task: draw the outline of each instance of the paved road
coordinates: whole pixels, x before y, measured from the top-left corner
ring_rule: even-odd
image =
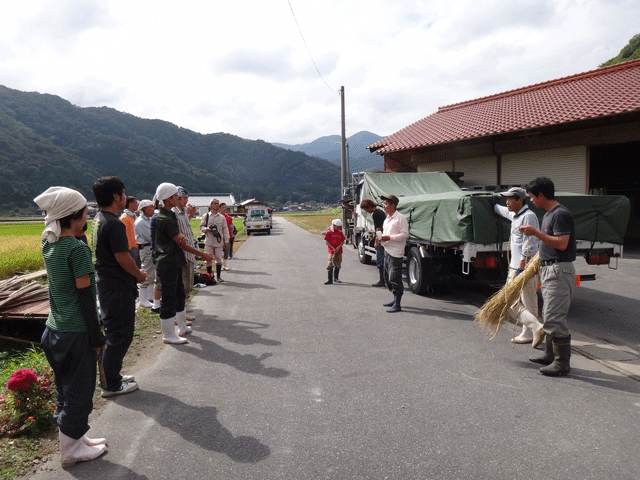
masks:
[[[387,291],[370,287],[377,277],[373,267],[361,265],[351,247],[346,249],[341,285],[325,286],[325,250],[322,239],[278,218],[272,236],[251,236],[231,261],[225,284],[204,288],[191,303],[198,317],[188,346],[166,346],[153,366],[137,373],[141,391],[114,399],[92,423],[91,435],[109,438],[109,453],[98,460],[64,471],[52,460],[33,479],[82,478],[172,479],[181,478],[281,479],[631,479],[640,478],[640,382],[583,355],[573,354],[571,376],[558,379],[543,377],[527,359],[532,351],[531,346],[510,347],[511,328],[504,328],[496,340],[490,342],[471,319],[476,308],[462,288],[447,297],[433,299],[406,294],[403,314],[388,315],[380,305],[390,297]],[[602,305],[591,295],[580,293],[605,312],[630,292],[609,293]],[[601,346],[601,341],[576,331],[577,340]]]

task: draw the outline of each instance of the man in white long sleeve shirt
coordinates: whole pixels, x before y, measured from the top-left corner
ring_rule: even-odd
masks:
[[[380,196],[383,201],[382,205],[383,209],[387,216],[384,222],[382,235],[378,241],[385,248],[385,260],[384,264],[385,272],[385,282],[389,289],[394,294],[394,300],[383,305],[390,308],[387,313],[395,313],[401,311],[401,299],[404,288],[402,276],[402,266],[406,243],[409,236],[409,229],[406,217],[397,211],[398,199],[395,195]],[[377,249],[378,243],[377,239],[375,246]]]
[[[495,212],[511,221],[510,248],[510,262],[507,282],[513,281],[526,267],[530,260],[534,257],[538,250],[538,239],[533,236],[526,236],[520,229],[520,225],[529,225],[539,229],[539,223],[536,215],[527,207],[525,199],[527,195],[524,189],[518,187],[514,187],[500,194],[506,198],[507,207],[497,204],[493,205]],[[531,343],[534,348],[538,346],[544,338],[543,324],[537,319],[538,305],[537,289],[538,281],[537,275],[524,285],[519,300],[510,309],[509,314],[523,325],[521,334],[511,340],[515,343]]]

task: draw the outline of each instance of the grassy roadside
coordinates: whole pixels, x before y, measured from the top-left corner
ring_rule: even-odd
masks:
[[[53,456],[55,462],[59,451],[57,427],[48,433],[36,438],[21,437],[9,438],[5,436],[0,438],[0,480],[9,480],[32,474],[40,468],[41,464]],[[153,315],[145,307],[138,307],[136,314],[136,326],[132,343],[123,361],[123,373],[134,374],[152,364],[163,349],[159,319],[158,315]],[[93,398],[94,409],[89,419],[90,423],[99,414],[101,409],[110,401],[99,396],[101,391],[98,383]],[[23,365],[18,368],[31,368],[31,364],[35,361],[47,363],[41,351],[35,355],[37,360],[29,360],[28,365]],[[199,289],[194,289],[189,300],[197,293]],[[6,390],[2,383],[0,391]],[[7,372],[4,376],[8,377],[11,372]],[[0,406],[0,417],[3,411]]]
[[[341,218],[342,214],[341,209],[337,208],[310,213],[282,213],[278,212],[278,216],[282,216],[287,220],[314,234],[320,234],[327,230],[330,226],[332,221],[336,218]]]
[[[56,427],[53,430],[37,438],[22,437],[12,438],[4,437],[0,438],[0,480],[6,480],[13,479],[33,473],[51,456],[57,456],[59,450]],[[123,372],[134,373],[153,362],[162,349],[163,345],[160,332],[159,317],[152,314],[146,309],[139,306],[136,317],[136,327],[132,343],[124,360]],[[100,396],[101,388],[97,385],[94,395],[94,410],[90,417],[90,422],[109,401]],[[43,353],[30,355],[33,357],[38,356],[46,362]],[[26,369],[32,365],[24,365]],[[38,360],[33,359],[29,364]]]
[[[56,427],[52,431],[37,438],[20,437],[16,438],[0,437],[0,480],[8,480],[27,476],[37,471],[46,460],[53,458],[56,462],[59,450]],[[159,321],[159,317],[151,314],[146,308],[138,307],[136,317],[136,327],[133,341],[124,359],[123,372],[129,374],[134,374],[153,363],[163,348]],[[98,384],[93,397],[94,409],[89,419],[90,424],[94,418],[99,415],[101,409],[110,401],[100,396],[101,389]],[[234,252],[236,252],[247,238],[243,227],[242,218],[234,219],[234,224],[238,230],[234,243]],[[193,220],[192,225],[195,236],[200,233],[198,229],[199,221]],[[0,394],[4,395],[5,387],[3,383],[0,387]],[[46,363],[44,353],[36,354]],[[38,225],[37,232],[38,237],[42,227]],[[30,365],[23,365],[18,368],[30,368]],[[197,293],[198,289],[195,289],[191,297]],[[39,254],[39,237],[37,250]],[[0,405],[0,417],[2,412]]]

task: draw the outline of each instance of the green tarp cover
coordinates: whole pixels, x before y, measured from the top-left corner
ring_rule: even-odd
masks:
[[[380,195],[394,194],[400,199],[398,210],[406,216],[409,221],[411,236],[437,245],[447,246],[468,242],[484,245],[508,241],[510,233],[510,221],[495,214],[490,202],[493,192],[479,191],[463,191],[446,173],[431,172],[427,173],[365,173],[360,199],[369,198],[381,204]],[[628,221],[630,208],[628,197],[614,195],[602,196],[582,195],[557,192],[556,199],[570,210],[574,216],[577,239],[622,244]],[[540,219],[544,213],[528,202]],[[505,199],[501,198],[501,204],[505,206]]]

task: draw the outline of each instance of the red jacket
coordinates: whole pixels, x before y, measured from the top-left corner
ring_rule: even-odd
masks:
[[[335,230],[329,229],[325,235],[324,240],[334,247],[334,248],[338,246],[346,240],[346,238],[342,230]],[[341,246],[336,253],[342,253],[343,250]],[[329,253],[333,253],[331,249],[327,247]]]

